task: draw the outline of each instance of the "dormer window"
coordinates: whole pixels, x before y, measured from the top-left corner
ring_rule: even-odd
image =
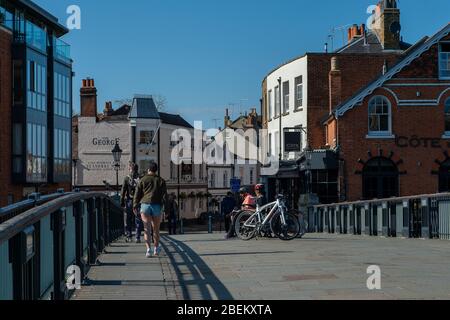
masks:
[[[444,42],[446,43],[441,43],[439,47],[439,77],[442,79],[450,79],[450,42]]]
[[[390,136],[391,134],[392,123],[391,114],[391,105],[389,101],[386,97],[382,96],[376,96],[370,100],[369,105],[368,116],[369,136]]]

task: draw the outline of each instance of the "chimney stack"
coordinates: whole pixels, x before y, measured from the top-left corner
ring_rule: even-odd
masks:
[[[80,117],[97,117],[97,90],[95,87],[94,79],[87,78],[82,80],[82,86],[80,90],[80,106],[81,112]]]
[[[359,26],[355,24],[353,26],[348,29],[348,43],[352,42],[355,38],[359,38],[363,36],[365,36],[365,24],[363,24],[360,26]]]
[[[111,116],[113,112],[112,103],[112,101],[111,103],[110,101],[105,103],[105,108],[103,112],[105,116]]]
[[[224,118],[224,127],[225,129],[229,127],[231,123],[229,114],[229,110],[227,107],[226,112],[226,114]]]
[[[333,110],[336,107],[342,102],[342,75],[340,69],[338,58],[336,56],[331,58],[331,69],[329,75],[329,99],[330,115]]]
[[[372,28],[377,35],[382,45],[385,50],[399,50],[401,38],[400,34],[401,30],[400,17],[400,11],[398,8],[396,0],[380,0],[377,5],[377,9],[375,18],[373,22],[374,26]]]

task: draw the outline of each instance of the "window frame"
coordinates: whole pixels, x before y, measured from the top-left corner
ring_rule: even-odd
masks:
[[[303,94],[303,76],[301,75],[295,78],[295,110],[298,110],[302,108],[303,106],[304,95]],[[299,99],[299,93],[301,93],[301,99]]]
[[[447,55],[447,65],[449,68],[449,69],[444,70],[449,73],[449,75],[447,76],[442,76],[441,65],[443,61],[442,58],[442,52],[443,54],[442,48],[442,44],[445,44],[450,46],[450,41],[441,41],[440,43],[439,41],[438,54],[438,65],[439,79],[442,80],[450,80],[450,56],[450,51],[445,51],[445,52]]]
[[[274,114],[273,105],[273,92],[274,91],[270,90],[268,92],[268,120],[270,120],[272,119]]]
[[[369,137],[392,137],[392,106],[390,101],[386,96],[380,95],[376,95],[370,99],[368,103],[367,114],[368,136]],[[371,111],[372,104],[376,99],[380,99],[380,98],[384,100],[387,104],[388,110],[387,117],[388,115],[388,130],[380,131],[382,130],[376,131],[371,130],[370,125],[370,119],[372,114]],[[372,113],[377,116],[378,122],[380,116],[387,115],[384,113]]]
[[[283,114],[285,114],[289,112],[290,108],[290,80],[283,82],[282,87],[283,85]]]

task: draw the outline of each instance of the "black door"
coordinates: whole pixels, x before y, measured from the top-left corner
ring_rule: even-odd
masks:
[[[421,238],[422,234],[422,219],[421,200],[419,199],[413,199],[415,200],[411,200],[410,207],[410,237],[413,238]]]
[[[357,235],[361,235],[362,233],[362,225],[361,212],[361,208],[359,207],[357,208],[356,209],[356,233]]]
[[[372,209],[372,216],[371,214],[372,221],[371,225],[372,229],[371,231],[371,235],[376,236],[378,236],[378,210],[377,206],[374,206],[370,209]]]
[[[377,157],[368,161],[365,166],[363,172],[363,197],[366,199],[373,199],[377,198],[380,199],[394,197],[399,195],[399,175],[397,166],[389,159],[382,157]]]

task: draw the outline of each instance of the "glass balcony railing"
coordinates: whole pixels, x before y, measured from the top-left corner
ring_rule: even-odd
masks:
[[[69,63],[71,62],[70,47],[70,45],[69,45],[60,39],[54,37],[54,57]]]
[[[45,52],[47,48],[47,35],[45,30],[28,21],[26,21],[25,28],[25,39],[27,44]]]

